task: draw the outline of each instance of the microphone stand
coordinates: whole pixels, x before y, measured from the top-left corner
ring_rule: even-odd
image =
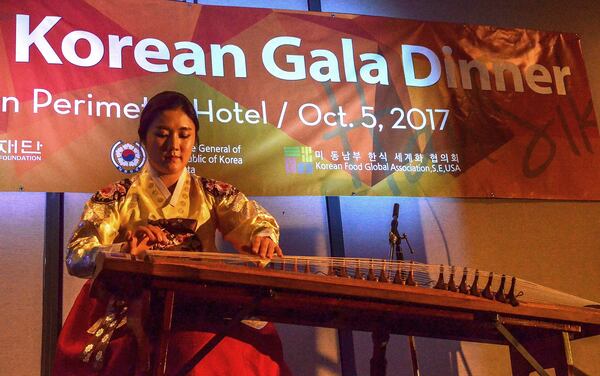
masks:
[[[415,254],[411,246],[406,233],[399,234],[398,227],[399,204],[395,202],[393,210],[393,215],[390,228],[389,237],[390,250],[389,251],[389,259],[391,262],[394,258],[398,261],[404,261],[404,254],[401,246],[402,240],[405,240],[411,254]],[[408,336],[408,342],[411,355],[413,374],[413,376],[420,376],[416,349],[416,345],[414,336]]]
[[[407,246],[411,254],[414,254],[414,251],[411,246],[406,233],[400,235],[398,231],[398,212],[395,208],[399,208],[399,204],[394,204],[394,211],[393,218],[391,224],[391,228],[389,234],[389,240],[390,248],[389,255],[388,259],[391,261],[395,259],[399,261],[404,261],[404,256],[403,251],[401,246],[402,240],[405,240]]]

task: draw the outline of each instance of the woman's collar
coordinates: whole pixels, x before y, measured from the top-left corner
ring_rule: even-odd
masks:
[[[189,174],[186,168],[183,169],[178,179],[174,190],[172,195],[171,193],[162,180],[157,172],[148,164],[147,165],[149,174],[156,186],[162,194],[164,196],[165,200],[169,200],[169,205],[175,206],[178,201],[181,194],[187,178]]]

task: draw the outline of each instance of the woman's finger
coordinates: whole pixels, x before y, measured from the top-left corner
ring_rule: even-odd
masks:
[[[156,238],[158,242],[162,243],[166,243],[168,241],[165,233],[163,229],[157,226],[153,225],[147,225],[147,227],[153,234]]]
[[[279,257],[283,257],[283,252],[279,245],[276,245],[275,248],[275,252]]]
[[[267,256],[269,259],[273,258],[273,257],[275,250],[276,245],[273,241],[269,239],[270,241],[267,242]]]
[[[137,257],[143,257],[148,249],[150,248],[148,244],[149,240],[148,236],[138,243],[140,244],[135,244],[135,246],[131,248],[131,254]],[[137,243],[137,240],[135,240],[135,243]]]
[[[261,241],[261,237],[257,237],[259,236],[255,237],[254,238],[252,242],[252,248],[251,248],[253,253],[258,255],[260,250]]]
[[[135,236],[141,239],[142,239],[146,237],[150,239],[148,240],[156,243],[157,239],[156,237],[152,231],[148,226],[140,226],[136,228],[135,232]]]

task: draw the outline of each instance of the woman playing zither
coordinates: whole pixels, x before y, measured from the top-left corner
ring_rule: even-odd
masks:
[[[70,274],[89,279],[94,273],[96,256],[100,252],[127,252],[141,259],[147,250],[193,250],[216,251],[214,235],[218,229],[237,250],[248,250],[266,259],[283,255],[278,243],[279,231],[275,219],[260,206],[229,184],[196,176],[187,171],[186,167],[200,127],[193,106],[184,95],[174,92],[163,92],[151,98],[141,114],[138,134],[147,151],[149,164],[137,175],[113,184],[97,192],[85,205],[81,220],[68,244],[67,268]],[[147,369],[147,354],[138,343],[143,335],[136,332],[136,326],[127,323],[127,317],[140,308],[137,304],[110,294],[100,299],[91,298],[89,281],[79,294],[61,332],[54,369],[56,375],[132,375]],[[193,375],[288,375],[289,371],[283,360],[280,340],[272,324],[252,322],[241,327],[221,341],[193,370]],[[222,327],[220,322],[213,322],[201,316],[202,308],[176,305],[167,361],[168,373],[175,372]]]

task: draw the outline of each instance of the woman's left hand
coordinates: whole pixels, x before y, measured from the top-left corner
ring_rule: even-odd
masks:
[[[283,253],[281,249],[278,244],[273,241],[270,237],[264,236],[256,236],[253,240],[251,249],[252,253],[257,255],[262,258],[266,258],[271,259],[275,255],[283,258]]]
[[[166,243],[167,239],[165,234],[161,228],[151,225],[142,225],[137,227],[134,231],[128,231],[126,235],[127,244],[126,242],[125,252],[130,253],[138,258],[143,258],[148,250],[150,250],[153,244],[158,243]]]

